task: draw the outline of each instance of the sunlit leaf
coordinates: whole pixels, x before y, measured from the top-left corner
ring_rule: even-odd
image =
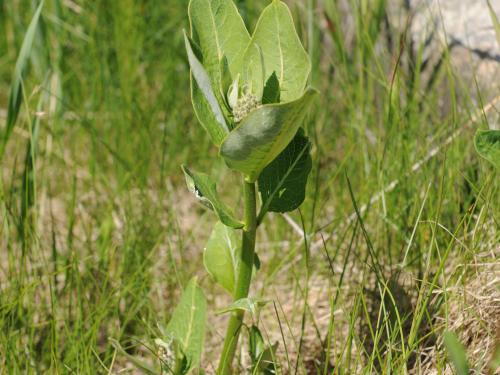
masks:
[[[190,191],[199,199],[201,203],[215,212],[222,223],[232,228],[239,229],[243,227],[243,223],[235,218],[232,212],[220,199],[216,190],[216,185],[209,176],[203,173],[199,173],[189,170],[186,166],[182,166],[182,169],[185,175],[187,185]]]
[[[239,262],[240,242],[234,229],[230,228],[219,222],[217,222],[207,243],[204,252],[204,263],[207,270],[217,283],[226,289],[229,293],[234,294],[235,278]]]
[[[310,154],[310,150],[311,146],[308,138],[303,135],[303,131],[300,128],[299,131],[292,141],[278,157],[262,171],[258,181],[263,203],[262,214],[268,211],[278,212],[282,213],[292,211],[299,207],[304,202],[307,179],[312,167],[312,162]]]
[[[199,121],[208,133],[215,144],[219,146],[229,130],[228,126],[216,95],[213,90],[212,83],[207,73],[195,52],[195,48],[192,42],[188,36],[184,33],[185,41],[185,45],[191,70],[192,101],[194,109]]]
[[[256,181],[262,170],[274,160],[290,143],[301,125],[317,92],[309,88],[300,99],[287,103],[265,105],[253,111],[230,133],[222,144],[220,152],[229,167],[243,173],[249,182]]]
[[[257,313],[259,308],[263,306],[269,302],[263,299],[247,298],[243,298],[238,300],[234,302],[226,308],[222,309],[217,313],[222,314],[237,311],[243,311],[248,312],[255,316]]]
[[[225,55],[231,73],[234,77],[239,69],[235,64],[238,63],[238,56],[242,54],[250,41],[250,36],[241,17],[236,6],[232,0],[190,0],[188,11],[191,25],[192,38],[200,47],[203,58],[203,63],[214,84],[220,83],[220,62]]]
[[[238,11],[232,0],[191,0],[188,8],[192,38],[199,47],[203,65],[207,72],[216,98],[221,105],[225,101],[226,85],[227,81],[231,82],[238,70],[242,70],[234,65],[242,60],[236,57],[242,55],[250,40],[250,36]],[[197,108],[197,115],[201,123],[211,124],[212,120],[210,114],[201,109],[207,108],[206,97],[200,95],[196,82],[192,82],[192,91],[193,103]],[[222,111],[226,119],[230,123],[229,109],[222,105]],[[219,139],[215,144],[220,145]]]
[[[281,101],[286,102],[296,100],[302,96],[311,68],[310,60],[297,34],[291,13],[286,4],[278,0],[275,0],[263,11],[258,21],[250,43],[243,56],[241,65],[244,81],[251,82],[252,90],[258,97],[262,95],[264,86],[263,77],[267,78],[271,73],[276,72],[281,90]],[[260,64],[263,55],[264,67]]]
[[[196,278],[193,278],[186,287],[177,306],[176,307],[166,328],[164,334],[173,338],[180,344],[182,351],[187,358],[187,362],[191,368],[195,367],[200,363],[202,351],[204,343],[206,320],[206,302],[204,294],[197,284]]]

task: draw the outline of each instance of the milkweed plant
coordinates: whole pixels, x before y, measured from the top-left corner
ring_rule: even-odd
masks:
[[[218,196],[214,180],[207,174],[196,172],[186,166],[182,167],[188,187],[204,205],[214,212],[217,221],[204,250],[204,264],[212,279],[233,296],[233,303],[221,312],[228,315],[227,330],[216,374],[234,374],[233,361],[241,332],[249,333],[249,356],[252,361],[251,373],[270,374],[277,372],[274,359],[275,346],[267,347],[257,326],[246,327],[243,322],[245,313],[253,314],[265,301],[248,297],[252,276],[260,268],[256,252],[256,231],[268,212],[284,213],[297,209],[304,200],[307,180],[311,169],[310,142],[301,127],[317,93],[307,86],[311,63],[296,32],[290,10],[282,1],[274,0],[262,12],[251,36],[236,6],[231,0],[191,0],[188,9],[191,31],[184,34],[185,45],[191,72],[191,96],[195,114],[228,167],[242,175],[243,218],[239,218]],[[206,314],[205,296],[193,278],[187,286],[164,332],[164,338],[158,341],[160,358],[168,373],[186,374],[199,365],[203,345]]]

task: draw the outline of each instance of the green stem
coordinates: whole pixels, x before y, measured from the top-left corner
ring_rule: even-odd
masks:
[[[248,296],[251,281],[254,261],[256,230],[257,223],[256,218],[256,195],[254,183],[249,183],[244,181],[244,201],[245,225],[242,236],[242,247],[240,264],[238,272],[234,296],[235,301],[244,298]],[[226,335],[217,373],[219,375],[229,375],[233,373],[231,369],[244,317],[244,311],[240,310],[232,313],[228,326]]]

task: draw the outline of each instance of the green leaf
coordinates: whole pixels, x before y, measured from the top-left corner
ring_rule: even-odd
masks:
[[[242,59],[242,75],[245,82],[251,82],[252,90],[258,97],[262,96],[264,83],[262,77],[267,77],[275,71],[281,88],[281,98],[283,102],[293,101],[301,97],[305,88],[311,68],[310,60],[297,34],[291,13],[287,5],[280,1],[274,0],[271,4],[262,12],[253,35]],[[261,63],[261,52],[264,60],[264,68]]]
[[[484,158],[494,165],[496,168],[500,169],[500,130],[487,130],[485,131],[478,131],[476,134],[474,139],[475,147],[480,156]]]
[[[240,221],[234,218],[232,211],[220,200],[216,190],[216,185],[207,174],[190,171],[186,166],[182,166],[182,169],[185,175],[187,185],[189,189],[200,201],[204,205],[215,212],[219,219],[224,225],[237,229],[243,228],[244,224]]]
[[[191,70],[191,78],[192,100],[194,109],[199,121],[209,134],[213,142],[218,146],[220,145],[229,130],[228,126],[218,100],[213,90],[211,81],[201,62],[199,60],[194,51],[196,49],[189,37],[184,32],[185,41],[185,45]]]
[[[260,331],[254,324],[249,331],[249,345],[250,357],[252,361],[252,374],[263,374],[261,375],[275,374],[276,366],[274,362],[275,354],[278,344],[278,342],[271,346],[266,346]]]
[[[270,302],[262,299],[257,299],[246,297],[248,298],[243,298],[238,300],[234,302],[226,308],[222,309],[223,310],[218,311],[218,314],[224,314],[230,312],[239,311],[243,311],[251,313],[254,317],[257,313],[259,308]]]
[[[218,85],[220,82],[220,62],[224,56],[227,58],[228,66],[232,76],[235,77],[240,68],[236,64],[240,62],[239,56],[243,54],[246,46],[250,43],[250,36],[241,17],[235,4],[230,0],[190,0],[188,12],[190,20],[192,36],[193,40],[200,46],[204,65],[213,83]]]
[[[310,154],[311,145],[307,137],[303,135],[303,131],[300,128],[296,135],[292,141],[280,155],[263,170],[259,178],[259,190],[261,193],[263,204],[260,216],[264,215],[268,211],[278,212],[282,213],[292,211],[299,207],[305,199],[305,191],[308,177],[312,167],[312,162]]]
[[[247,181],[255,182],[263,169],[273,161],[291,142],[301,125],[316,94],[316,90],[308,89],[300,99],[287,103],[265,105],[251,112],[227,137],[222,144],[220,152],[229,167],[245,174]]]
[[[203,58],[203,65],[207,72],[217,99],[221,106],[225,99],[225,88],[227,81],[231,82],[241,68],[234,65],[242,60],[238,56],[242,55],[250,40],[249,34],[235,4],[230,0],[191,0],[188,8],[192,37],[195,43],[199,44],[201,54]],[[208,107],[205,98],[200,94],[196,85],[192,83],[192,92],[193,104],[199,108],[197,115],[201,123],[210,124],[212,120],[210,114],[200,109]],[[222,111],[230,123],[229,109],[223,106]],[[220,145],[222,139],[217,139],[216,146]]]
[[[208,241],[204,251],[204,263],[207,270],[217,283],[226,289],[229,293],[233,294],[236,279],[236,273],[238,268],[240,248],[240,243],[237,237],[235,230],[226,226],[220,222],[217,222]]]
[[[273,72],[266,82],[264,87],[262,100],[262,104],[272,104],[280,102],[280,85],[279,81],[275,72]]]
[[[221,78],[219,89],[220,94],[225,106],[225,108],[229,114],[230,108],[228,101],[227,94],[233,82],[232,77],[229,71],[229,68],[227,58],[224,56],[220,62]]]
[[[204,342],[206,319],[206,302],[204,294],[197,284],[196,278],[193,278],[188,284],[183,293],[180,301],[173,313],[171,319],[166,328],[164,334],[180,343],[182,352],[185,354],[190,367],[188,371],[200,363],[201,355]]]
[[[44,2],[45,1],[41,1],[31,21],[25,36],[15,65],[14,74],[9,97],[6,127],[0,142],[0,161],[3,157],[6,145],[11,135],[20,112],[20,108],[23,98],[23,81],[27,65],[31,54],[32,48]]]
[[[458,339],[456,335],[452,332],[446,331],[443,336],[444,342],[446,348],[450,359],[453,364],[458,375],[469,375],[469,367],[466,355],[465,349]]]

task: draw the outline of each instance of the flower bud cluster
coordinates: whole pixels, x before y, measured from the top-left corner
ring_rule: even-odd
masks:
[[[251,93],[248,93],[243,96],[237,100],[236,106],[233,109],[233,114],[235,123],[239,123],[242,120],[253,110],[259,107],[261,103],[255,95]]]

